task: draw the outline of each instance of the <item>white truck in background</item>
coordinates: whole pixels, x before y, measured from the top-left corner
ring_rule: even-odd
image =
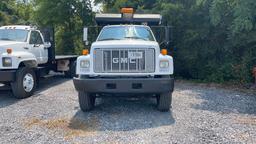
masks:
[[[104,97],[109,95],[126,96],[132,96],[143,95],[149,97],[155,97],[157,100],[157,108],[161,111],[169,111],[172,99],[172,93],[174,88],[173,67],[173,57],[167,54],[167,49],[160,49],[160,45],[157,41],[150,27],[152,25],[159,25],[161,22],[161,15],[155,14],[134,14],[133,8],[123,8],[121,14],[96,14],[96,21],[99,26],[104,26],[101,31],[96,40],[91,46],[90,50],[84,50],[84,55],[77,58],[76,74],[79,76],[74,78],[74,84],[78,94],[80,107],[82,111],[88,111],[94,108],[96,97]],[[88,30],[86,27],[84,31],[85,33],[85,41],[87,41],[87,34]],[[168,30],[166,35],[168,38]]]
[[[77,56],[70,55],[56,56],[55,57],[54,37],[54,33],[53,29],[44,29],[43,32],[39,30],[35,27],[22,25],[12,25],[8,26],[4,26],[0,27],[0,84],[7,86],[11,88],[14,96],[17,98],[26,98],[32,95],[35,90],[40,77],[48,75],[50,70],[57,72],[64,72],[67,77],[71,77],[75,76],[75,63]]]

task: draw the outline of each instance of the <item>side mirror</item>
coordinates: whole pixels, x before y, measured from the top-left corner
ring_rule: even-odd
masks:
[[[49,42],[45,42],[44,45],[45,48],[50,48],[51,47],[51,43]]]
[[[165,44],[168,48],[170,44],[170,28],[171,27],[167,26],[165,28]]]
[[[84,27],[83,32],[83,40],[85,43],[85,45],[89,45],[88,36],[88,27]]]

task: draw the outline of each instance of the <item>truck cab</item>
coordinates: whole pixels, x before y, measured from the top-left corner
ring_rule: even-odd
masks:
[[[36,87],[39,77],[47,75],[50,70],[58,71],[61,70],[66,71],[70,71],[68,64],[74,62],[77,57],[76,56],[62,57],[59,60],[55,58],[54,40],[53,42],[52,40],[53,46],[50,41],[46,43],[45,38],[40,30],[33,26],[19,25],[0,26],[0,83],[11,87],[13,93],[16,98],[24,98],[28,97],[32,95]],[[64,63],[64,66],[58,65]],[[61,68],[57,69],[57,66]]]
[[[24,61],[24,58],[27,58],[27,61],[29,61],[35,65],[47,63],[48,59],[48,48],[52,45],[49,43],[45,43],[42,35],[40,31],[36,30],[36,28],[28,26],[2,26],[4,27],[0,27],[0,51],[1,55],[0,56],[2,57],[0,60],[4,60],[0,63],[0,69],[17,69],[22,61]],[[16,57],[16,56],[20,56],[21,58]],[[12,53],[8,53],[8,51],[10,52]]]
[[[94,106],[96,96],[117,95],[129,95],[127,96],[141,95],[148,96],[150,99],[153,95],[157,100],[157,108],[161,111],[166,111],[170,110],[173,89],[174,85],[173,70],[173,60],[172,56],[167,55],[167,49],[160,50],[160,46],[155,37],[150,27],[144,23],[160,21],[161,15],[136,15],[132,13],[132,17],[129,18],[123,14],[119,15],[110,14],[98,15],[98,20],[102,22],[110,24],[103,27],[96,40],[91,46],[89,53],[85,52],[83,56],[78,57],[77,64],[76,73],[79,77],[74,78],[74,85],[78,92],[80,108],[84,111],[91,110]],[[131,13],[127,13],[127,14],[131,15]]]

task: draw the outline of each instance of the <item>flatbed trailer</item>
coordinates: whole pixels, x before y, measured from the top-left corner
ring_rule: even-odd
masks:
[[[73,59],[75,59],[79,56],[75,55],[59,55],[55,56],[55,59],[58,60]]]

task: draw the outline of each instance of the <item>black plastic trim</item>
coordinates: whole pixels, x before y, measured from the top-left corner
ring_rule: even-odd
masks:
[[[75,87],[77,91],[83,91],[93,93],[155,93],[157,94],[169,92],[173,92],[174,86],[174,78],[121,78],[117,79],[113,78],[81,78],[83,79],[78,78],[74,78],[73,80]]]
[[[5,71],[0,71],[0,82],[10,82],[15,81],[16,77],[16,70],[3,70]]]

